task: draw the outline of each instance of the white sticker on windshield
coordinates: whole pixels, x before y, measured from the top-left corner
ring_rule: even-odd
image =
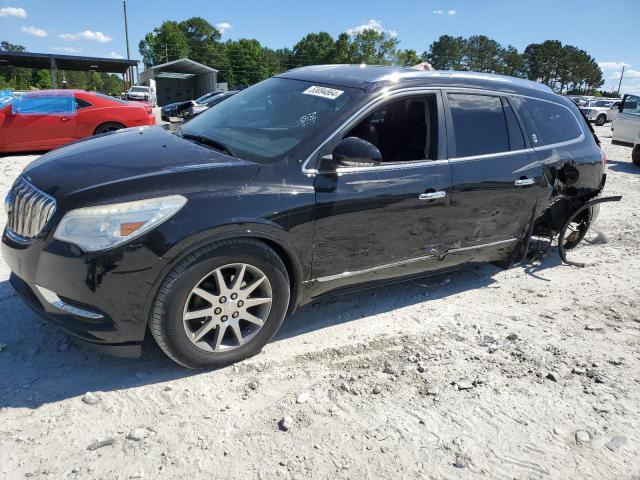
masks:
[[[317,86],[313,86],[302,92],[304,94],[316,96],[329,99],[334,100],[341,95],[344,91],[336,89],[325,87]]]

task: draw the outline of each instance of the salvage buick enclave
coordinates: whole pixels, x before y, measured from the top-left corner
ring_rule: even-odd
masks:
[[[524,258],[531,235],[558,234],[569,217],[603,190],[605,156],[578,107],[540,84],[514,78],[465,72],[422,72],[400,68],[344,65],[308,67],[289,71],[244,90],[173,132],[156,127],[127,129],[78,142],[46,154],[24,169],[7,196],[8,223],[3,234],[3,254],[12,271],[10,282],[32,308],[74,336],[118,355],[138,355],[147,327],[167,356],[187,367],[216,367],[256,354],[273,337],[287,314],[321,294],[449,269],[469,262],[517,263]]]

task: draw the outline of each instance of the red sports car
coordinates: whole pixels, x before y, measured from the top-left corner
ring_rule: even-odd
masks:
[[[0,152],[41,151],[53,149],[78,139],[124,128],[156,124],[156,119],[149,104],[131,103],[98,93],[78,90],[42,90],[6,98],[0,104]]]

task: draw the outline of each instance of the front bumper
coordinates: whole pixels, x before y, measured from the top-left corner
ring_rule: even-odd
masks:
[[[73,245],[39,238],[27,246],[16,242],[5,232],[2,239],[2,254],[11,271],[10,283],[28,306],[41,316],[57,325],[70,335],[98,350],[120,356],[139,356],[145,333],[150,305],[155,293],[157,279],[164,264],[163,260],[140,245],[135,248],[128,247],[96,255],[88,255]]]
[[[586,119],[590,121],[595,121],[598,117],[599,116],[603,114],[603,112],[591,112],[593,113],[585,114]],[[606,114],[605,117],[606,119]],[[609,120],[604,120],[607,121]]]
[[[97,337],[91,333],[100,328],[112,329],[113,323],[109,321],[105,322],[101,314],[95,314],[101,317],[90,320],[85,317],[66,312],[53,306],[40,296],[28,284],[13,272],[10,277],[10,283],[22,299],[36,314],[58,326],[77,341],[95,351],[113,356],[128,358],[138,358],[141,354],[141,342],[128,342],[117,344],[111,344],[96,342]],[[84,312],[90,311],[80,309]]]

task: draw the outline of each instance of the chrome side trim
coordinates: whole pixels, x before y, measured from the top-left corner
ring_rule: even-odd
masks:
[[[36,284],[35,286],[44,299],[51,305],[56,308],[70,314],[84,318],[95,320],[104,318],[103,315],[70,305],[61,300],[56,293]]]
[[[437,258],[437,255],[427,255],[406,260],[389,263],[350,272],[345,272],[338,274],[322,277],[310,280],[307,283],[315,281],[322,283],[341,279],[395,267],[427,260]],[[441,260],[444,259],[448,254],[455,253],[504,245],[518,241],[518,237],[489,243],[458,248],[448,250],[438,258]]]
[[[385,264],[364,269],[351,272],[344,272],[339,274],[316,278],[315,281],[321,282],[321,283],[340,279],[372,272],[380,270],[417,262],[437,257],[434,255],[426,255],[428,256],[419,257],[411,259]]]
[[[488,158],[503,157],[525,153],[531,153],[535,151],[533,148],[526,148],[517,150],[478,155],[462,157],[453,157],[449,159],[450,163],[464,162],[484,159]]]
[[[525,179],[519,179],[515,180],[514,185],[517,186],[527,186],[535,184],[537,180],[534,178],[527,178]]]
[[[474,250],[487,248],[501,246],[499,245],[504,245],[516,242],[520,239],[516,238],[509,238],[511,239],[502,240],[489,243],[485,244],[474,245],[452,249],[446,251],[441,257],[442,259],[448,255],[448,254]]]
[[[425,200],[427,201],[436,199],[443,198],[446,196],[446,191],[434,191],[436,192],[432,192],[424,193],[419,195],[419,200]]]
[[[330,173],[335,173],[339,176],[344,174],[365,172],[370,171],[375,171],[400,170],[436,165],[446,165],[449,160],[415,160],[417,161],[405,162],[401,162],[390,164],[385,164],[376,166],[358,167],[345,167],[339,168],[334,172]],[[317,173],[324,173],[319,171],[313,170]]]
[[[358,110],[330,134],[302,163],[302,173],[309,176],[313,176],[319,173],[324,173],[316,169],[307,168],[308,164],[329,141],[337,134],[360,116],[375,108],[377,104],[390,99],[424,93],[430,93],[439,91],[448,92],[469,92],[503,97],[507,96],[520,97],[555,104],[568,110],[574,118],[579,127],[581,135],[574,139],[558,143],[512,151],[463,157],[452,157],[448,159],[405,162],[368,167],[357,167],[341,168],[337,170],[338,175],[380,170],[394,170],[410,168],[449,162],[463,162],[489,158],[507,156],[567,146],[584,140],[586,135],[583,127],[574,113],[570,108],[557,102],[532,96],[494,90],[457,87],[436,86],[434,87],[411,87],[390,92],[386,91]]]

